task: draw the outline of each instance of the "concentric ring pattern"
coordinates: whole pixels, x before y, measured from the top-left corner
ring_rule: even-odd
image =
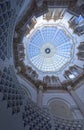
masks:
[[[35,67],[39,70],[43,72],[54,72],[58,71],[66,65],[70,61],[72,57],[72,53],[73,45],[71,38],[67,35],[65,31],[55,26],[43,26],[45,27],[38,28],[31,37],[27,44],[27,54],[28,58]]]

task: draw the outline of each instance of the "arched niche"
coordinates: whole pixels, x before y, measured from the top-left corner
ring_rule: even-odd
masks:
[[[51,112],[54,116],[65,118],[70,118],[68,119],[73,118],[73,115],[71,111],[71,107],[69,103],[66,101],[62,99],[58,98],[54,98],[48,101],[48,107]]]

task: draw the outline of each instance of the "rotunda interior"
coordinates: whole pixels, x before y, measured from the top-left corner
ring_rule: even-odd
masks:
[[[0,130],[84,130],[84,0],[13,0],[0,0]]]

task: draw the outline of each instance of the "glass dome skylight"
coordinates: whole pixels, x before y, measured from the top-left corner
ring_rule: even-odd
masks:
[[[47,26],[42,26],[36,29],[36,30],[33,34],[29,39],[28,41],[27,39],[26,50],[27,56],[27,60],[29,60],[35,68],[43,72],[56,72],[63,68],[67,63],[69,63],[72,57],[73,49],[73,44],[71,39],[68,35],[67,33],[66,35],[66,31],[65,31],[60,28],[56,26],[49,26],[45,25]]]

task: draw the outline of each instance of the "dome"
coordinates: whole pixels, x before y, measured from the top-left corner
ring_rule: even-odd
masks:
[[[0,130],[84,130],[84,4],[83,0],[36,0],[1,0],[0,3]]]
[[[34,66],[35,67],[39,70],[43,72],[56,72],[60,70],[65,67],[65,65],[69,63],[71,60],[73,56],[74,45],[73,40],[71,36],[65,28],[61,27],[61,25],[50,25],[47,23],[49,25],[44,25],[40,27],[35,30],[34,31],[30,38],[27,37],[26,42],[26,47],[25,45],[26,52],[25,56],[27,57],[26,59],[30,61]]]

